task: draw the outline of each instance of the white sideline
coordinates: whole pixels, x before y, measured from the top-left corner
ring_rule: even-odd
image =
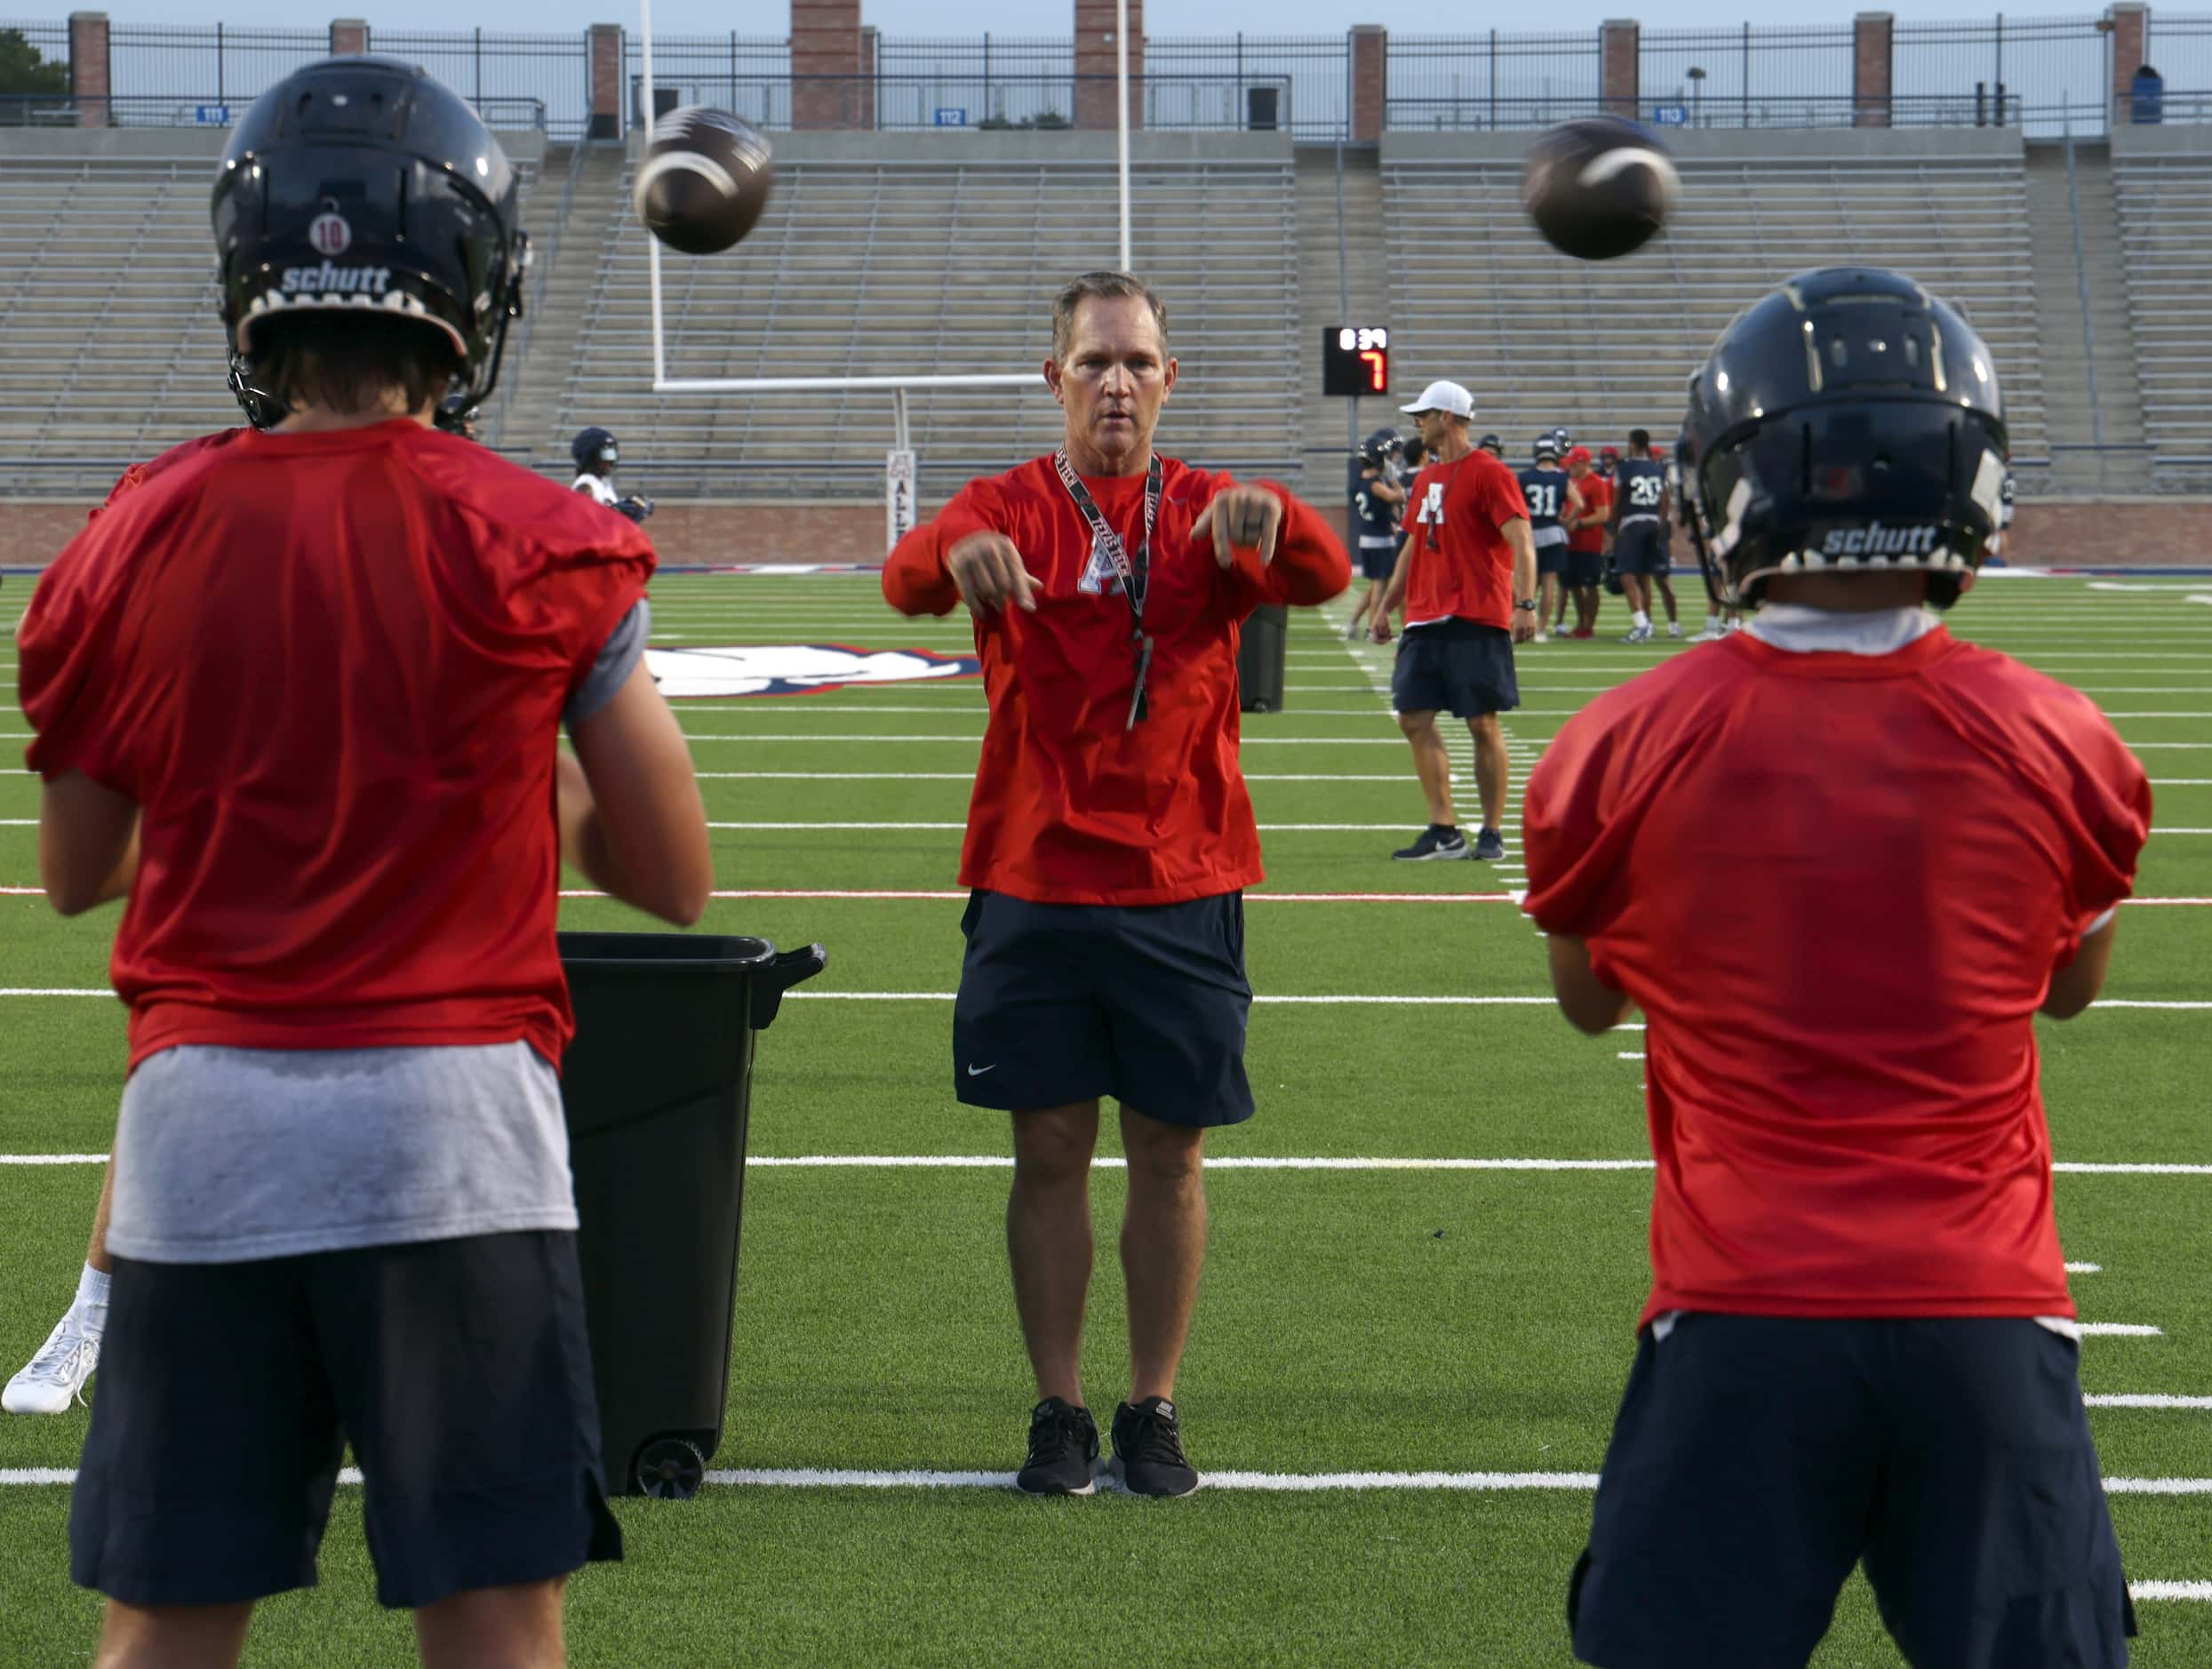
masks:
[[[2144,1409],[2212,1410],[2212,1396],[2181,1396],[2160,1394],[2085,1394],[2084,1402],[2088,1407]]]
[[[1654,1169],[1650,1159],[1504,1158],[1232,1155],[1207,1157],[1202,1162],[1208,1170],[1325,1171],[1643,1171]],[[770,1168],[1000,1169],[1011,1167],[1011,1156],[997,1154],[810,1154],[749,1156],[747,1165]],[[2212,1176],[2212,1163],[2056,1162],[2053,1172],[2071,1175]],[[0,1154],[0,1166],[79,1165],[105,1164],[106,1154]],[[2101,1325],[2084,1330],[2114,1331],[2125,1336],[2156,1336],[2157,1327]],[[1101,1157],[1093,1162],[1101,1168],[1122,1168],[1122,1159]]]
[[[1363,994],[1311,995],[1259,994],[1253,1000],[1263,1004],[1428,1006],[1546,1006],[1555,1000],[1545,996],[1384,995]],[[801,990],[786,992],[783,1001],[953,1002],[954,992],[822,991]],[[116,998],[109,987],[0,987],[0,998]],[[2212,1001],[2154,1001],[2151,1000],[2098,1000],[2087,1013],[2103,1010],[2200,1010],[2212,1009]],[[2212,1171],[2212,1166],[2184,1168]]]
[[[1471,1492],[1552,1491],[1591,1493],[1598,1488],[1599,1473],[1582,1472],[1355,1472],[1292,1473],[1250,1471],[1221,1471],[1204,1473],[1203,1487],[1210,1490],[1267,1492],[1466,1491]],[[847,1488],[895,1489],[1012,1489],[1016,1477],[1011,1472],[906,1469],[709,1469],[705,1481],[728,1487],[823,1489]],[[2107,1478],[2104,1485],[2108,1495],[2212,1496],[2212,1478]],[[77,1475],[76,1468],[0,1468],[0,1486],[73,1486]],[[2137,1598],[2212,1601],[2212,1582],[2144,1582],[2130,1585]],[[340,1485],[359,1486],[363,1481],[359,1468],[345,1467],[338,1475]]]

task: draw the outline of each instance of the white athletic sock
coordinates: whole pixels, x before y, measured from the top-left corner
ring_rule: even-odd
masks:
[[[1705,629],[1709,632],[1717,629],[1720,624],[1720,615],[1716,612],[1709,611],[1705,620]]]
[[[1648,627],[1650,623],[1648,613],[1641,609],[1633,612],[1632,622],[1634,627],[1640,629]]]
[[[112,1276],[87,1264],[82,1271],[76,1293],[71,1307],[80,1324],[80,1330],[95,1337],[103,1331],[108,1314]]]

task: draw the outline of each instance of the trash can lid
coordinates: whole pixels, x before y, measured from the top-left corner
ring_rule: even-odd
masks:
[[[680,933],[563,931],[557,935],[559,954],[565,967],[648,967],[659,970],[744,970],[773,963],[778,950],[771,941],[754,937]]]

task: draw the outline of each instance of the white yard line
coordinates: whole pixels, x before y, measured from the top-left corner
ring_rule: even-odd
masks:
[[[2087,1394],[2083,1400],[2088,1407],[2159,1410],[2212,1410],[2212,1396],[2200,1396],[2154,1394]]]
[[[2102,1266],[2093,1262],[2066,1262],[2064,1266],[2065,1271],[2070,1274],[2087,1274],[2101,1273]]]

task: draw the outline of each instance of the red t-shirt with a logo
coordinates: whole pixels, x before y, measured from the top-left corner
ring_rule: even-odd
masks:
[[[1517,476],[1489,453],[1477,450],[1457,460],[1425,465],[1409,492],[1406,522],[1413,542],[1403,604],[1409,627],[1455,618],[1509,631],[1513,623],[1513,555],[1501,531],[1513,520],[1528,521],[1528,507]]]
[[[1569,531],[1569,549],[1581,553],[1601,553],[1603,549],[1615,494],[1614,483],[1593,469],[1571,484],[1582,500],[1582,515],[1600,518],[1596,521],[1576,528]]]
[[[343,432],[291,435],[239,430],[177,448],[125,483],[45,572],[19,631],[20,701],[38,733],[27,763],[48,777],[79,771],[140,806],[141,863],[115,939],[112,978],[131,1010],[132,1061],[181,1043],[302,1049],[525,1042],[557,1065],[572,1026],[555,936],[558,857],[553,775],[561,713],[614,628],[642,595],[655,562],[643,533],[626,519],[459,438],[398,420]]]
[[[1035,613],[1011,607],[978,619],[974,629],[990,708],[959,871],[961,884],[1042,903],[1157,905],[1218,895],[1263,879],[1257,826],[1239,764],[1240,707],[1236,659],[1241,624],[1258,604],[1318,604],[1346,588],[1351,564],[1340,541],[1318,514],[1282,487],[1261,482],[1286,508],[1272,563],[1243,549],[1226,571],[1192,526],[1232,478],[1165,459],[1143,619],[1154,644],[1146,679],[1147,716],[1126,728],[1137,671],[1129,606],[1111,570],[1096,562],[1091,531],[1048,457],[967,485],[938,516],[903,537],[886,562],[882,582],[886,599],[904,614],[946,614],[960,603],[944,557],[959,540],[983,530],[1007,535],[1038,587]],[[1133,553],[1142,539],[1145,479],[1138,477],[1083,478],[1099,512]]]
[[[1807,1317],[2072,1315],[2053,1209],[2051,1145],[2040,1092],[2033,1015],[2088,926],[2128,893],[2152,811],[2145,772],[2088,699],[2003,656],[1934,632],[1889,655],[1784,651],[1745,633],[1683,656],[1598,697],[1563,727],[1529,779],[1525,810],[1529,913],[1547,932],[1585,939],[1594,972],[1644,1011],[1648,1117],[1657,1173],[1649,1234],[1655,1280],[1643,1319],[1677,1309]]]

